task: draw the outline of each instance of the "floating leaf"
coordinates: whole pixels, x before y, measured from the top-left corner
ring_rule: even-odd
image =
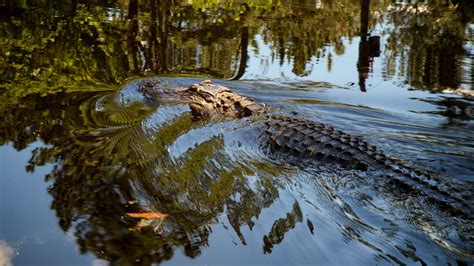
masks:
[[[152,212],[145,212],[143,213],[126,213],[126,215],[127,215],[134,218],[161,218],[159,219],[165,218],[169,215],[167,214]]]

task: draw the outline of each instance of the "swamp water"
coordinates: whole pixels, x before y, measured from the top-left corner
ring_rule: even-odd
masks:
[[[468,2],[446,2],[360,1],[305,1],[217,3],[131,0],[118,2],[34,1],[23,3],[0,2],[0,213],[0,264],[37,265],[131,264],[212,265],[275,265],[472,264],[474,259],[474,221],[448,215],[432,207],[415,194],[404,194],[375,182],[376,177],[355,172],[302,166],[288,162],[285,157],[269,157],[261,147],[261,138],[254,126],[258,121],[247,120],[206,123],[192,120],[186,105],[148,104],[136,90],[136,84],[143,78],[161,76],[166,82],[186,86],[208,78],[270,106],[277,112],[327,123],[345,132],[360,136],[392,156],[441,175],[463,186],[468,194],[474,183],[473,73],[474,69],[474,7]]]

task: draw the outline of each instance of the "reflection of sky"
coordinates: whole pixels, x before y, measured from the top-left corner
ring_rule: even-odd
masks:
[[[261,35],[256,35],[255,39],[258,49],[249,48],[249,56],[246,73],[242,79],[247,80],[276,83],[299,82],[307,81],[326,82],[346,89],[334,89],[325,91],[334,102],[341,102],[356,105],[360,105],[408,114],[412,111],[432,111],[437,108],[431,104],[422,102],[412,98],[437,98],[433,94],[422,91],[414,91],[408,90],[409,86],[404,85],[398,80],[388,80],[384,78],[383,49],[385,38],[381,37],[381,57],[375,58],[366,82],[367,92],[363,93],[358,89],[359,75],[357,68],[357,64],[359,52],[359,38],[353,38],[350,42],[347,38],[343,42],[346,51],[341,55],[337,55],[331,47],[327,47],[327,54],[332,54],[332,66],[330,71],[327,66],[328,62],[327,56],[319,59],[315,57],[306,65],[307,75],[303,77],[297,76],[292,72],[293,60],[284,60],[282,66],[277,55],[273,54],[272,47],[264,43]]]
[[[60,265],[83,264],[89,264],[90,258],[83,256],[78,256],[75,246],[75,239],[71,236],[66,235],[57,224],[56,214],[50,209],[51,198],[47,191],[49,184],[44,181],[43,177],[52,171],[52,167],[48,166],[36,168],[34,174],[27,173],[25,168],[34,148],[44,146],[40,143],[35,143],[19,152],[8,145],[0,146],[0,167],[1,171],[0,184],[0,240],[8,243],[12,250],[12,259],[14,264],[29,265],[35,265],[42,264],[47,265],[56,264]]]
[[[307,75],[301,78],[292,72],[293,64],[293,60],[289,60],[285,59],[280,66],[280,59],[274,53],[269,45],[264,43],[261,35],[255,35],[255,40],[258,46],[258,52],[254,49],[249,49],[249,57],[247,71],[242,79],[259,80],[272,80],[283,79],[287,81],[309,80],[316,81],[327,81],[332,83],[341,85],[351,81],[356,81],[357,77],[356,66],[358,50],[357,44],[350,46],[349,42],[344,42],[344,47],[356,49],[353,51],[346,50],[343,56],[337,56],[331,47],[327,47],[328,53],[331,53],[333,57],[333,70],[332,72],[327,69],[327,58],[320,58],[319,63],[317,58],[313,56],[311,61],[306,64],[306,71]],[[349,64],[351,59],[354,64]]]

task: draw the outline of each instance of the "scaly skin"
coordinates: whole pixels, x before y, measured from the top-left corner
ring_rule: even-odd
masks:
[[[197,120],[208,118],[215,118],[228,119],[241,118],[257,114],[266,112],[265,106],[261,104],[257,104],[254,100],[232,92],[229,88],[222,86],[212,84],[209,80],[204,81],[199,84],[195,84],[183,89],[174,89],[165,87],[159,80],[152,80],[147,82],[139,88],[139,91],[144,94],[146,98],[150,100],[167,101],[174,101],[187,102],[191,109],[194,118]]]
[[[405,191],[413,191],[423,194],[442,209],[455,215],[459,215],[469,219],[472,217],[472,207],[467,204],[459,197],[460,191],[441,183],[435,176],[427,174],[417,169],[402,164],[387,156],[374,146],[369,144],[360,138],[346,134],[328,125],[296,117],[274,116],[269,115],[265,123],[266,127],[265,131],[268,137],[271,150],[275,153],[284,153],[319,164],[332,165],[343,168],[363,171],[376,170],[389,170],[391,181]],[[158,101],[176,101],[189,103],[194,119],[234,119],[267,113],[267,108],[261,104],[257,104],[254,100],[235,93],[223,86],[213,85],[211,81],[204,81],[186,88],[178,89],[167,88],[157,80],[151,80],[140,87],[139,91],[145,95],[147,99]]]
[[[342,132],[328,125],[296,117],[272,116],[266,122],[267,127],[266,132],[269,137],[270,145],[272,152],[283,152],[299,159],[305,159],[317,164],[332,165],[350,170],[352,169],[361,171],[378,170],[388,171],[391,182],[404,191],[411,191],[424,194],[442,209],[454,215],[460,215],[468,218],[472,216],[472,208],[461,199],[461,191],[442,183],[435,175],[428,174],[415,168],[404,165],[386,155],[375,146],[369,144],[360,138]]]

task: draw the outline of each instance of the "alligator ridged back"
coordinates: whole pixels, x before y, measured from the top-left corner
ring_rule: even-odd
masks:
[[[455,214],[463,214],[470,218],[473,211],[471,205],[465,202],[472,202],[471,196],[465,197],[461,194],[461,190],[472,191],[470,188],[456,189],[447,182],[441,182],[436,176],[399,162],[387,156],[374,146],[367,143],[359,137],[344,133],[328,125],[300,118],[280,116],[270,116],[266,124],[271,147],[274,152],[281,151],[317,164],[329,164],[348,169],[353,169],[362,171],[375,170],[382,170],[389,183],[403,192],[421,192],[443,209],[447,210]],[[169,88],[158,80],[152,80],[142,85],[139,90],[147,99],[165,101],[180,101],[189,103],[194,119],[202,119],[207,117],[234,118],[240,118],[257,114],[265,113],[265,107],[246,97],[235,93],[223,86],[213,85],[211,81],[204,81],[199,84],[195,84],[187,88],[175,90]]]
[[[328,125],[296,117],[272,116],[266,122],[266,132],[269,138],[271,148],[273,152],[284,152],[300,158],[307,159],[317,164],[329,164],[347,169],[351,169],[364,171],[371,170],[381,170],[390,178],[390,182],[404,191],[412,191],[421,192],[442,209],[457,215],[472,217],[472,207],[462,199],[461,192],[448,184],[442,182],[435,176],[427,173],[416,168],[405,165],[387,156],[373,145],[367,143],[359,137],[344,133]]]
[[[317,162],[335,164],[344,168],[361,170],[365,171],[371,166],[375,166],[379,167],[385,164],[379,164],[388,158],[374,146],[369,144],[358,137],[352,136],[325,124],[294,117],[272,117],[266,122],[268,126],[267,131],[272,147],[276,150],[285,151],[303,158],[310,158]]]

